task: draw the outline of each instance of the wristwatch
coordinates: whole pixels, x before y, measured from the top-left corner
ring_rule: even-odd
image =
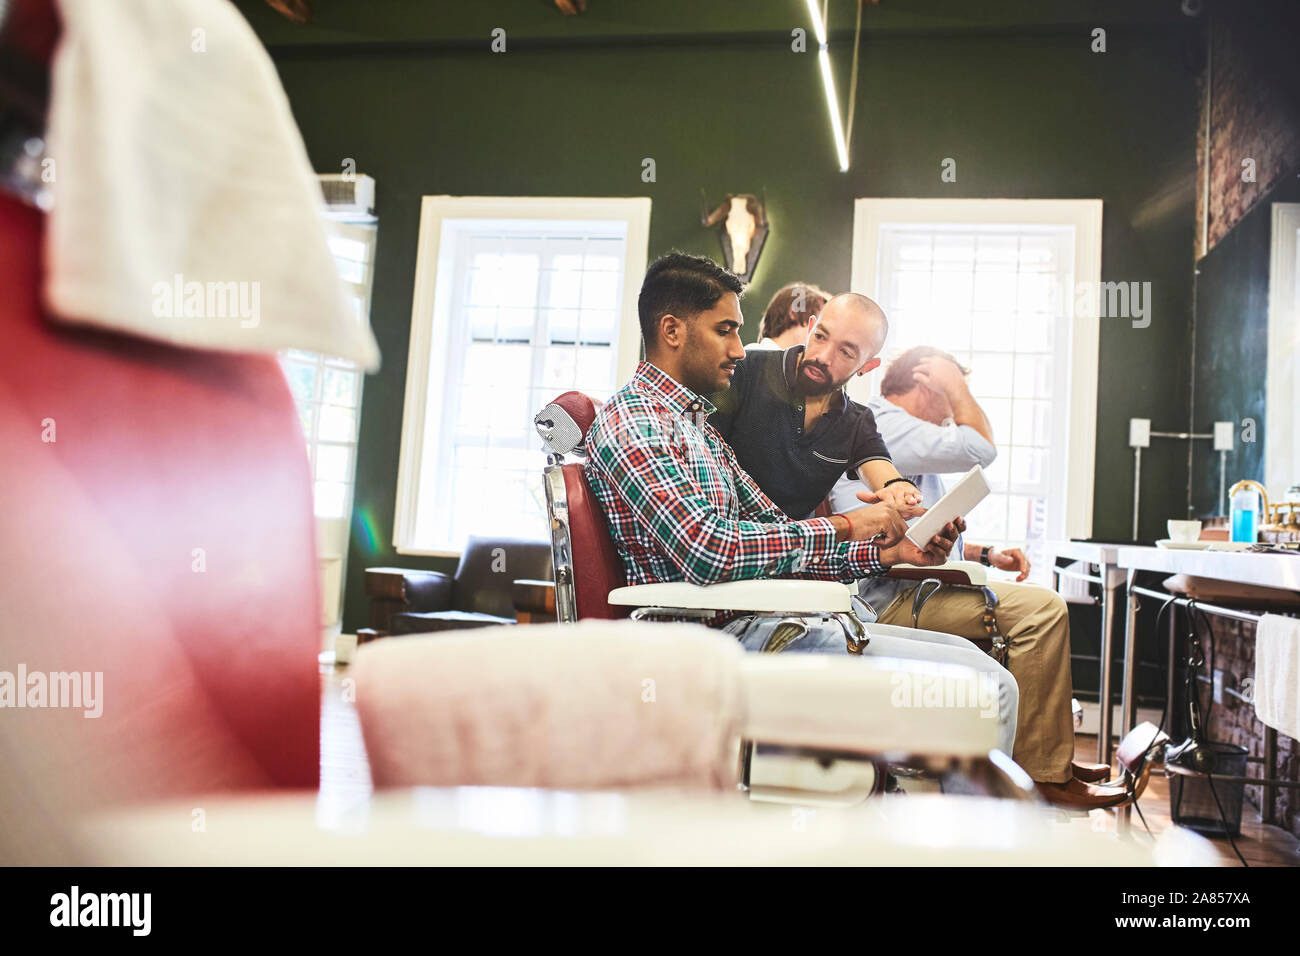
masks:
[[[985,545],[981,548],[979,560],[982,565],[991,566],[990,554],[993,547]]]

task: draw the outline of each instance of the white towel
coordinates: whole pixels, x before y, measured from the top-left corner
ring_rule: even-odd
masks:
[[[1261,618],[1256,631],[1254,701],[1257,716],[1261,722],[1292,738],[1300,739],[1300,619],[1265,613]]]
[[[140,335],[178,345],[234,351],[269,351],[293,347],[350,359],[371,371],[378,367],[378,349],[370,329],[350,314],[327,243],[321,192],[270,57],[234,6],[223,0],[59,0],[64,29],[54,59],[48,129],[54,200],[46,232],[46,304],[61,320]]]
[[[507,626],[385,639],[359,648],[352,670],[365,745],[375,786],[505,786],[591,789],[648,785],[733,790],[736,782],[738,745],[742,721],[739,664],[745,653],[731,637],[696,624],[588,620],[573,624]]]

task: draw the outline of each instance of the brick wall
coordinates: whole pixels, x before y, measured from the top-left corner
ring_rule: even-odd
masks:
[[[1224,672],[1224,687],[1242,691],[1242,679],[1254,676],[1254,625],[1211,616],[1209,620],[1213,635],[1214,656],[1202,630],[1202,640],[1207,662],[1201,673],[1212,676],[1211,667]],[[1209,708],[1212,686],[1202,686],[1202,712],[1210,715],[1208,729],[1210,739],[1234,744],[1248,749],[1252,757],[1264,757],[1264,727],[1255,716],[1254,707],[1225,691],[1210,712],[1204,708]],[[1277,788],[1274,802],[1275,824],[1300,837],[1300,790]],[[1291,781],[1300,781],[1300,743],[1279,733],[1277,759],[1272,776]],[[1263,787],[1247,785],[1246,794],[1248,802],[1258,809],[1263,809]],[[1254,760],[1248,764],[1247,776],[1260,777],[1264,776],[1264,764]]]
[[[1247,4],[1219,3],[1210,8],[1207,20],[1208,39],[1206,63],[1200,78],[1201,113],[1197,139],[1196,258],[1202,258],[1252,207],[1256,201],[1284,176],[1295,176],[1300,169],[1300,61],[1293,44],[1300,26],[1300,3],[1255,1]],[[1254,182],[1243,180],[1243,160],[1254,160]],[[1209,150],[1207,171],[1206,142],[1206,110],[1209,114]],[[1208,223],[1204,220],[1208,171]],[[1209,240],[1203,241],[1203,223]]]

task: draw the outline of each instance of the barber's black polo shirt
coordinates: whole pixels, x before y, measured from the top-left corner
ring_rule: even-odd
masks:
[[[870,409],[850,399],[842,389],[830,398],[828,409],[805,435],[805,398],[793,389],[798,361],[805,347],[798,345],[784,351],[750,349],[736,367],[730,389],[712,395],[711,400],[718,410],[708,419],[734,449],[739,462],[765,492],[787,515],[796,520],[808,517],[829,492],[841,474],[857,479],[857,467],[870,460],[890,460]]]

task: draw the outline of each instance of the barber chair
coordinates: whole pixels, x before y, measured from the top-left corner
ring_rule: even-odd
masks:
[[[275,357],[183,349],[52,321],[42,304],[44,214],[13,197],[13,184],[0,183],[0,282],[0,495],[0,587],[6,668],[102,677],[101,714],[86,720],[82,708],[7,709],[0,725],[0,760],[8,785],[0,787],[0,816],[14,823],[0,837],[0,859],[54,861],[68,815],[83,809],[204,792],[316,787],[318,781],[320,689],[316,657],[321,641],[310,473],[295,405]],[[58,29],[52,5],[26,5],[3,39],[28,51],[42,71]]]
[[[560,624],[590,619],[710,619],[720,612],[757,613],[773,617],[829,616],[841,623],[849,653],[860,653],[869,636],[852,610],[850,588],[837,582],[784,579],[746,580],[703,586],[680,582],[627,586],[625,571],[609,533],[606,518],[587,482],[582,462],[565,462],[565,454],[584,455],[584,442],[600,405],[584,394],[572,391],[559,396],[536,415],[534,422],[548,455],[544,476],[554,569],[556,615]],[[766,733],[759,749],[751,739],[742,748],[740,785],[756,800],[857,802],[886,788],[885,762],[864,760],[864,754],[888,755],[891,764],[905,759],[908,768],[942,780],[955,789],[1035,800],[1031,782],[1009,757],[993,750],[991,722],[985,719],[983,731],[990,734],[977,761],[965,760],[956,776],[944,750],[953,742],[938,734],[925,753],[898,748],[889,739],[861,740],[853,752],[829,752],[819,747],[785,744],[769,748]],[[887,696],[862,698],[860,708],[878,707],[882,726],[890,705]],[[777,696],[787,692],[777,680],[766,689]],[[875,625],[879,633],[901,633],[906,630]]]

